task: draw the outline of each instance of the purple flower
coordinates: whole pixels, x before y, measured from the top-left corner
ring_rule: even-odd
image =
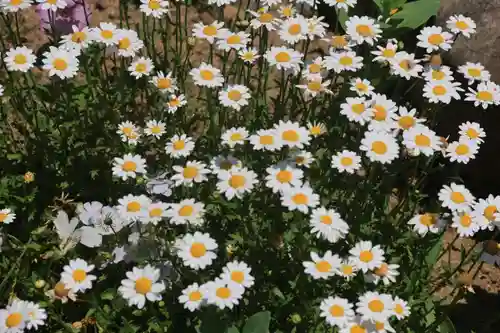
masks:
[[[41,8],[41,4],[36,6],[36,11],[41,20],[41,29],[51,31],[51,19],[54,23],[55,32],[63,35],[73,33],[72,26],[74,25],[81,29],[87,26],[91,18],[91,14],[90,7],[86,4],[84,0],[65,0],[67,4],[66,8],[54,12],[50,10],[45,10]]]

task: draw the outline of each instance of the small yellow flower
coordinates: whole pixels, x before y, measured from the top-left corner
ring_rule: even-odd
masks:
[[[25,183],[29,183],[33,182],[35,178],[35,174],[32,172],[29,171],[25,173],[23,177]]]

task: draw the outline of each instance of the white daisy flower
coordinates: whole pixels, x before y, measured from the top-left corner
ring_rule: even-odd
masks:
[[[148,216],[149,213],[147,208],[150,202],[149,198],[144,195],[135,196],[131,194],[129,194],[118,200],[118,205],[117,209],[120,216],[125,220],[131,222],[136,221]]]
[[[350,257],[348,258],[352,259],[358,269],[362,270],[365,273],[370,270],[373,270],[380,266],[385,260],[384,251],[380,247],[380,245],[373,246],[371,241],[360,241],[349,251]]]
[[[418,77],[420,72],[423,70],[423,66],[419,64],[420,60],[415,59],[415,54],[410,54],[404,51],[399,51],[401,52],[397,52],[393,59],[390,61],[391,69],[391,73],[409,80],[413,77]]]
[[[241,49],[238,51],[238,55],[241,60],[248,64],[252,64],[256,62],[256,60],[261,57],[258,53],[257,49],[253,47],[248,47]]]
[[[154,68],[154,66],[151,59],[143,57],[139,57],[132,62],[128,68],[128,70],[132,76],[138,79],[144,76],[148,76]]]
[[[353,308],[353,306],[347,299],[339,297],[329,297],[321,301],[320,308],[320,316],[325,318],[326,322],[331,326],[336,326],[340,328],[345,326],[354,319],[355,315]]]
[[[353,320],[349,322],[344,326],[339,328],[339,333],[370,333],[375,331],[375,325],[373,321],[366,320],[362,320],[360,316],[355,316]]]
[[[13,222],[15,220],[16,216],[16,215],[11,209],[7,208],[2,208],[4,209],[0,209],[0,224],[9,224]]]
[[[164,14],[168,12],[169,3],[167,1],[161,0],[141,0],[140,11],[144,13],[147,16],[152,16],[155,18],[161,18]]]
[[[142,222],[146,224],[151,222],[154,226],[155,225],[162,220],[168,217],[168,216],[167,212],[170,206],[168,204],[161,202],[153,202],[148,205],[148,216],[142,219]]]
[[[230,148],[234,148],[237,145],[243,145],[247,139],[249,134],[247,130],[243,127],[240,127],[236,128],[234,127],[224,132],[222,136],[221,135],[222,144],[229,146]]]
[[[120,135],[121,139],[123,142],[127,142],[130,144],[137,144],[138,140],[140,136],[140,128],[136,126],[136,125],[129,121],[126,121],[119,124],[118,128],[119,129],[115,132]]]
[[[169,204],[169,208],[166,212],[166,216],[170,218],[170,222],[175,225],[188,224],[196,226],[202,225],[204,221],[205,205],[201,202],[196,202],[195,199],[185,199],[177,203],[173,203]]]
[[[51,10],[52,12],[56,12],[57,10],[61,10],[67,7],[67,2],[63,0],[36,0],[36,2],[40,4],[41,9],[46,10]]]
[[[241,168],[233,167],[229,170],[221,170],[217,175],[218,179],[217,186],[217,190],[221,193],[223,193],[228,200],[232,200],[235,197],[241,199],[246,192],[251,192],[255,185],[258,182],[256,173],[246,168]]]
[[[96,280],[96,276],[89,274],[95,267],[94,265],[90,265],[85,261],[79,258],[74,260],[70,260],[69,265],[64,266],[61,275],[61,280],[64,284],[66,289],[70,289],[75,293],[84,291],[92,288],[92,281]]]
[[[490,194],[486,199],[478,199],[477,203],[473,205],[473,210],[472,214],[474,217],[474,219],[482,230],[488,229],[493,231],[494,225],[498,225],[500,221],[500,196],[494,196]]]
[[[93,39],[108,46],[118,45],[119,39],[118,29],[115,25],[111,23],[101,22],[98,27],[92,29]]]
[[[424,125],[419,125],[411,128],[403,132],[403,143],[406,148],[410,150],[413,156],[417,156],[421,154],[428,156],[432,156],[435,151],[439,151],[441,148],[441,142],[439,136],[436,135],[436,133]]]
[[[395,329],[392,327],[388,321],[383,322],[381,321],[375,321],[373,325],[376,333],[396,333]]]
[[[160,270],[149,265],[147,265],[143,268],[134,267],[131,271],[126,272],[127,279],[121,280],[121,285],[118,289],[118,291],[124,299],[128,301],[129,306],[136,305],[140,310],[144,307],[146,300],[153,302],[159,301],[163,298],[160,294],[165,290],[165,286],[163,282],[159,281],[160,277]]]
[[[168,113],[173,114],[180,108],[183,106],[187,104],[184,94],[174,95],[176,94],[171,94],[166,104],[166,108],[168,112]]]
[[[346,103],[343,103],[340,105],[341,109],[340,114],[345,115],[350,121],[358,123],[362,125],[370,121],[373,113],[373,109],[369,107],[369,104],[364,97],[357,97],[353,98],[347,97],[346,99]]]
[[[389,39],[384,47],[379,45],[376,46],[378,50],[376,51],[371,51],[372,54],[376,56],[373,60],[373,62],[387,63],[391,63],[394,59],[396,55],[398,47],[398,42],[394,39]]]
[[[312,162],[316,161],[315,160],[311,153],[304,150],[292,150],[287,158],[287,161],[293,165],[297,166],[301,166],[307,168],[309,168]]]
[[[275,129],[262,129],[257,131],[257,133],[249,137],[250,144],[252,145],[254,150],[261,150],[274,151],[278,150],[282,148],[282,142]]]
[[[396,296],[393,299],[393,315],[397,317],[396,318],[400,320],[405,318],[409,316],[410,314],[410,307],[409,307],[407,302],[400,298]]]
[[[175,186],[185,185],[191,187],[195,183],[200,183],[207,180],[207,175],[210,171],[206,168],[206,164],[198,161],[188,161],[184,167],[179,165],[173,166],[173,170],[177,173],[170,179],[175,182]]]
[[[448,32],[443,31],[442,27],[436,26],[429,26],[423,28],[417,38],[419,41],[416,45],[420,47],[426,49],[427,53],[430,53],[434,51],[442,50],[446,51],[450,50],[454,41],[454,35]]]
[[[337,254],[333,255],[331,251],[326,251],[323,257],[321,257],[315,252],[311,252],[310,254],[312,261],[304,261],[303,264],[305,273],[311,275],[315,279],[327,279],[335,275],[335,271],[339,269],[341,264],[341,259]]]
[[[301,185],[303,176],[303,171],[292,166],[286,163],[280,163],[270,167],[266,169],[267,175],[265,179],[266,181],[266,186],[271,189],[272,189],[273,193],[284,192],[290,191],[292,187],[297,187]]]
[[[294,71],[298,71],[302,62],[302,55],[301,53],[290,48],[284,47],[283,46],[279,47],[272,46],[265,54],[264,57],[269,63],[271,66],[275,66],[279,70],[285,70],[290,69]]]
[[[199,309],[202,305],[202,304],[205,299],[202,288],[204,286],[199,286],[196,282],[187,287],[182,291],[182,295],[178,297],[179,303],[183,304],[185,308],[192,312]]]
[[[458,72],[460,73],[467,79],[469,80],[468,83],[470,85],[474,83],[475,81],[486,82],[490,81],[491,75],[489,71],[485,69],[485,67],[480,63],[465,62],[467,63],[458,67]]]
[[[323,38],[326,34],[326,30],[329,26],[330,25],[322,21],[326,18],[323,16],[318,17],[316,16],[312,16],[314,17],[307,18],[307,24],[308,28],[307,32],[307,36],[310,40],[314,40],[316,38]]]
[[[148,178],[146,184],[146,188],[149,194],[157,194],[162,195],[168,197],[172,195],[172,184],[173,184],[168,177],[167,173],[163,173],[158,175],[151,178]]]
[[[162,71],[159,71],[150,81],[160,92],[165,93],[173,93],[177,90],[176,81],[172,76],[172,72],[168,72],[166,76]]]
[[[472,122],[466,121],[468,122],[462,123],[459,127],[459,135],[468,139],[474,142],[479,145],[480,143],[484,142],[483,138],[487,136],[484,130],[480,125],[480,124],[476,122]]]
[[[243,164],[240,160],[231,155],[220,155],[213,157],[210,163],[210,168],[214,174],[218,174],[220,170],[226,170],[226,171],[230,170],[233,166],[237,168],[242,168]]]
[[[451,185],[444,185],[440,191],[438,197],[441,202],[441,207],[448,208],[453,211],[464,212],[470,210],[471,206],[474,204],[475,200],[474,196],[471,193],[465,186],[454,183],[449,184]]]
[[[389,99],[383,94],[373,94],[371,101],[369,103],[370,107],[372,110],[372,115],[371,119],[369,123],[368,129],[372,131],[382,131],[389,132],[396,127],[396,125],[393,119],[398,109],[396,103]]]
[[[324,0],[324,3],[330,6],[331,7],[335,7],[338,9],[343,9],[346,11],[350,10],[349,9],[349,7],[353,7],[356,5],[357,1],[358,0]]]
[[[231,309],[238,304],[243,295],[244,291],[245,290],[243,286],[230,280],[229,281],[218,278],[213,281],[206,283],[203,287],[203,292],[206,296],[206,303],[216,305],[220,309],[228,308]]]
[[[332,243],[335,243],[339,240],[345,238],[349,231],[349,226],[334,209],[327,209],[324,207],[319,207],[312,210],[309,223],[311,228],[311,233],[315,235],[318,238],[322,238],[327,240]]]
[[[459,82],[441,81],[428,81],[425,85],[423,89],[423,96],[427,98],[431,103],[442,103],[449,104],[452,99],[460,100],[460,95],[457,91],[463,91]]]
[[[358,170],[361,168],[361,157],[354,152],[348,150],[344,150],[332,156],[331,163],[331,167],[341,172],[346,172],[350,174],[354,174]]]
[[[471,237],[482,228],[479,226],[478,219],[474,213],[469,212],[453,212],[452,222],[451,227],[455,228],[460,237]],[[480,217],[481,218],[484,216],[482,211]]]
[[[473,101],[475,106],[482,105],[483,109],[487,109],[491,105],[500,105],[500,86],[490,81],[486,82],[480,82],[475,90],[469,87],[470,92],[466,93],[465,101]]]
[[[475,159],[475,155],[477,154],[479,148],[476,142],[465,137],[461,137],[458,141],[451,142],[446,148],[446,157],[448,157],[451,162],[455,162],[467,164],[471,159]]]
[[[85,49],[92,43],[93,39],[92,40],[93,35],[91,30],[87,26],[80,29],[74,24],[72,27],[72,33],[65,35],[61,36],[60,46],[61,48],[69,50],[73,49],[77,51],[77,52],[81,52],[81,50]]]
[[[359,56],[358,57],[354,51],[342,51],[338,52],[331,52],[330,55],[324,57],[323,66],[328,70],[333,70],[337,73],[344,71],[351,71],[355,72],[363,67],[363,58]]]
[[[394,114],[394,119],[396,123],[398,129],[405,131],[422,124],[426,119],[416,117],[416,109],[412,108],[409,112],[405,106],[399,106],[397,114]]]
[[[113,176],[119,177],[123,180],[127,180],[129,178],[136,178],[137,174],[142,174],[146,173],[146,160],[139,155],[125,154],[123,158],[115,157],[114,160],[113,166],[112,168]]]
[[[284,121],[280,120],[274,127],[283,145],[287,146],[291,148],[297,148],[301,149],[310,143],[310,138],[309,131],[304,127],[299,125],[299,123],[290,121]]]
[[[174,247],[177,249],[177,256],[183,260],[183,265],[187,266],[195,270],[203,269],[212,264],[212,261],[216,258],[216,254],[213,251],[217,249],[217,244],[213,238],[212,239],[208,233],[195,232],[194,234],[187,233],[181,238],[176,239]]]
[[[46,309],[41,308],[39,304],[32,302],[25,301],[24,303],[27,315],[26,327],[28,330],[33,328],[38,331],[38,327],[41,326],[45,325],[45,321],[47,318],[47,314],[45,310]]]
[[[311,136],[316,137],[320,136],[326,133],[327,131],[326,125],[324,123],[318,122],[308,122],[308,125],[307,125],[309,132]]]
[[[382,294],[375,292],[367,292],[360,296],[358,300],[356,312],[361,315],[363,320],[372,321],[386,322],[393,313],[393,306],[392,297],[387,294]]]
[[[213,44],[216,38],[220,37],[222,32],[222,27],[224,26],[224,22],[218,22],[217,20],[208,25],[205,25],[200,22],[194,24],[192,32],[193,35],[198,38],[205,39],[211,44]]]
[[[357,77],[350,80],[350,90],[355,92],[360,96],[369,96],[373,93],[374,89],[369,80]]]
[[[446,25],[448,29],[452,32],[456,34],[461,34],[468,38],[476,32],[476,23],[469,17],[468,17],[461,14],[457,15],[453,15],[447,20]]]
[[[36,56],[34,55],[33,51],[25,46],[20,47],[12,48],[5,53],[4,62],[7,67],[7,70],[12,71],[17,71],[26,72],[33,67],[36,60]]]
[[[195,144],[192,138],[184,134],[180,135],[175,135],[171,138],[170,138],[165,147],[166,153],[170,156],[174,158],[186,157],[190,155],[194,148]]]
[[[263,0],[262,3],[264,6],[271,7],[275,5],[277,5],[281,4],[282,0]]]
[[[357,44],[361,44],[365,42],[372,46],[376,42],[381,35],[382,30],[380,29],[380,25],[376,23],[375,19],[365,16],[359,17],[355,15],[348,19],[345,23],[346,28],[346,32]]]
[[[49,290],[45,292],[45,295],[48,296],[51,301],[58,300],[62,303],[64,304],[68,302],[68,300],[76,301],[76,295],[71,289],[67,289],[62,281],[59,281],[59,282],[55,284],[54,288]]]
[[[302,74],[302,76],[308,80],[315,80],[322,79],[323,75],[322,76],[323,66],[323,58],[319,56],[312,61],[313,62],[308,62],[304,68]]]
[[[313,190],[310,186],[306,183],[299,187],[293,187],[288,191],[281,194],[281,198],[282,206],[287,207],[289,211],[298,210],[306,214],[309,212],[309,208],[313,208],[319,205],[319,195],[313,192]]]
[[[354,45],[355,47],[356,43],[356,42],[352,40],[350,36],[346,35],[332,35],[331,37],[327,38],[323,38],[322,40],[329,43],[330,49],[329,48],[330,53],[332,53],[336,51],[347,50],[351,50]]]
[[[482,261],[492,265],[500,265],[500,243],[497,243],[499,242],[492,240],[487,241],[483,242],[483,251],[479,258],[481,262]]]
[[[396,140],[391,134],[384,132],[378,132],[366,131],[364,137],[361,142],[360,150],[365,151],[368,158],[373,162],[377,161],[384,164],[390,163],[399,156],[399,148],[398,144]]]
[[[297,11],[293,3],[289,3],[287,4],[283,4],[278,8],[278,12],[282,18],[288,18],[294,16],[296,16],[295,15]]]
[[[381,280],[385,286],[386,286],[392,283],[396,282],[396,278],[399,274],[398,269],[400,266],[396,264],[388,264],[384,262],[377,268],[373,272],[369,272],[365,277],[366,281],[371,283],[378,284]]]
[[[144,45],[143,41],[139,39],[138,33],[134,30],[121,29],[117,29],[116,33],[117,43],[117,51],[119,56],[126,57],[134,57]]]
[[[301,15],[296,15],[298,16],[287,18],[289,19],[283,20],[280,24],[280,28],[278,32],[280,39],[289,44],[294,44],[301,40],[303,40],[307,38],[308,27],[308,23],[305,17]]]
[[[43,69],[48,70],[49,72],[49,76],[57,75],[61,79],[71,78],[75,76],[78,70],[79,62],[77,58],[78,55],[75,50],[65,50],[61,48],[56,48],[51,46],[48,51],[43,54],[44,57],[43,62]]]
[[[145,125],[144,133],[149,136],[152,136],[158,139],[166,132],[166,125],[164,122],[155,120],[150,120],[146,122],[146,127]]]
[[[359,269],[356,265],[356,260],[351,257],[343,259],[340,267],[336,273],[340,276],[345,278],[345,279],[349,281],[350,280],[355,276],[356,276],[359,270]]]
[[[263,26],[269,31],[272,31],[276,29],[276,27],[281,21],[274,17],[272,13],[270,13],[268,7],[263,7],[256,12],[249,10],[247,11],[254,17],[250,21],[250,26],[255,29],[258,29]]]
[[[227,263],[223,270],[220,278],[226,281],[231,281],[236,283],[246,288],[253,286],[254,282],[254,278],[251,274],[251,269],[245,262],[233,261]]]
[[[334,93],[329,89],[328,88],[331,82],[332,81],[328,80],[323,82],[321,78],[317,79],[309,80],[306,84],[300,85],[296,85],[296,87],[300,89],[304,89],[304,94],[305,98],[313,97],[311,98],[313,98],[317,96],[322,93],[330,94]]]
[[[15,0],[17,1],[11,0],[0,0],[0,9],[5,12],[8,13],[8,12],[15,13],[19,11],[20,10],[25,9],[31,7],[32,3],[31,0]]]
[[[249,92],[250,92],[249,88],[243,85],[230,85],[219,92],[219,100],[222,105],[228,107],[235,109],[236,111],[240,111],[242,107],[243,107],[249,104],[248,100],[249,100],[251,96]]]
[[[427,81],[454,81],[453,73],[450,67],[442,65],[442,66],[434,68],[430,67],[425,71],[422,73],[422,77]]]
[[[199,67],[191,69],[189,73],[193,79],[195,84],[199,86],[205,86],[210,88],[223,86],[224,80],[221,74],[220,70],[216,68],[209,64],[202,62]]]
[[[413,230],[421,236],[425,236],[429,232],[435,234],[440,233],[445,226],[442,220],[440,220],[436,214],[426,213],[424,214],[420,214],[413,217],[408,223],[408,224],[413,226]]]
[[[27,302],[18,299],[14,299],[11,304],[0,310],[0,332],[4,333],[18,333],[23,332],[29,319],[28,314]]]
[[[242,31],[234,33],[226,29],[223,30],[222,30],[220,34],[217,38],[217,48],[225,51],[229,51],[232,49],[239,50],[244,48],[250,41],[250,35],[247,33]]]

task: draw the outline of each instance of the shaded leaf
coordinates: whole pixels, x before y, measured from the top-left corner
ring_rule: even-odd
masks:
[[[243,333],[268,333],[269,331],[269,326],[271,317],[270,316],[270,312],[266,311],[264,311],[255,314],[250,317],[245,324],[243,329]]]
[[[413,2],[407,3],[403,5],[401,10],[392,16],[392,19],[402,20],[397,27],[402,28],[408,28],[415,29],[419,27],[429,20],[432,16],[436,15],[439,9],[440,5],[440,0],[421,0]]]

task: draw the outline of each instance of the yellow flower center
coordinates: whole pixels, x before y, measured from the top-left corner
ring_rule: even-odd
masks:
[[[86,34],[84,32],[78,31],[72,34],[71,40],[75,43],[80,43],[86,40],[87,38]]]
[[[432,226],[436,223],[436,219],[434,215],[426,213],[420,216],[419,220],[421,224],[428,227]]]
[[[23,317],[21,313],[19,312],[14,312],[10,314],[9,314],[6,319],[5,324],[8,327],[6,328],[11,328],[19,326],[22,322]]]
[[[192,206],[186,205],[187,206],[183,206],[179,209],[178,214],[183,217],[191,216],[193,214],[194,208]]]
[[[354,271],[353,266],[344,264],[342,264],[341,269],[341,270],[344,275],[348,276],[352,275]]]
[[[291,56],[286,52],[280,52],[276,54],[275,59],[276,61],[281,63],[284,62],[289,62],[291,60]]]
[[[190,293],[188,297],[190,301],[196,302],[201,300],[202,299],[202,295],[200,291],[194,291]]]
[[[27,63],[27,59],[25,55],[21,54],[16,54],[14,58],[14,62],[19,65],[22,65]]]
[[[447,93],[447,89],[443,86],[442,85],[438,85],[434,87],[433,88],[433,93],[438,96],[441,96],[446,94]]]
[[[291,171],[287,170],[282,170],[277,173],[276,178],[280,183],[289,183],[292,179],[293,175]]]
[[[53,62],[53,67],[58,70],[61,71],[66,70],[68,66],[67,62],[64,59],[60,58],[56,58]]]
[[[493,99],[493,94],[488,91],[478,91],[476,95],[477,99],[484,101],[492,101]]]
[[[406,71],[409,71],[411,66],[411,64],[409,60],[402,60],[399,64],[400,68]]]
[[[207,26],[203,28],[203,34],[207,36],[215,36],[217,33],[217,28],[213,26]]]
[[[419,134],[415,136],[415,142],[417,146],[428,147],[430,146],[431,142],[430,138],[428,136],[421,134]]]
[[[445,77],[445,73],[441,71],[437,70],[433,70],[432,73],[432,78],[435,80],[443,80]]]
[[[273,19],[273,15],[269,13],[262,13],[259,17],[259,21],[262,23],[270,23]]]
[[[231,295],[231,290],[229,288],[225,287],[221,287],[216,290],[216,296],[220,298],[225,299],[229,298]]]
[[[455,151],[457,155],[465,155],[469,153],[469,147],[467,145],[463,144],[459,144],[456,149]]]
[[[83,269],[77,269],[73,271],[72,275],[73,279],[77,282],[83,282],[86,278],[87,274],[86,273]]]
[[[152,285],[152,281],[149,279],[145,277],[141,277],[135,281],[135,289],[137,293],[144,295],[151,291]]]
[[[469,227],[472,223],[472,219],[469,214],[465,214],[461,216],[459,222],[462,226],[467,227]]]
[[[296,142],[299,141],[300,138],[298,133],[294,130],[285,130],[282,135],[282,139],[286,141]]]
[[[315,264],[316,269],[320,272],[323,273],[329,272],[332,268],[331,264],[327,261],[323,260]]]
[[[479,136],[479,132],[472,128],[468,128],[470,129],[467,129],[466,134],[467,134],[469,138],[474,139],[478,138]]]
[[[0,211],[0,222],[4,222],[8,216],[9,215],[5,213],[1,213]]]
[[[243,283],[244,279],[245,276],[243,272],[239,271],[235,271],[231,272],[231,280],[232,280],[240,284]]]
[[[254,57],[254,54],[251,52],[245,52],[242,56],[243,59],[247,61],[253,61]]]
[[[19,6],[22,2],[22,0],[10,0],[10,4],[13,6]]]
[[[334,222],[333,221],[331,217],[327,215],[324,215],[320,217],[320,222],[323,224],[328,225],[330,225]]]
[[[183,140],[178,140],[174,142],[173,145],[174,150],[181,150],[185,148],[185,141]]]
[[[214,74],[209,70],[201,70],[200,73],[200,75],[203,80],[210,81],[214,79]]]
[[[402,306],[403,305],[397,304],[396,304],[394,308],[394,311],[398,314],[400,315],[403,314],[404,310]]]
[[[317,136],[321,134],[322,132],[322,128],[319,126],[317,125],[312,127],[311,126],[310,131],[311,135]]]
[[[104,39],[109,39],[113,38],[113,32],[110,30],[102,30],[100,34]]]
[[[355,324],[357,325],[355,325],[350,328],[350,332],[348,333],[365,333],[367,332],[365,328],[362,326]]]
[[[388,264],[386,263],[382,263],[381,266],[376,269],[375,268],[374,274],[381,277],[386,276],[389,270]]]
[[[457,21],[455,24],[456,27],[461,30],[465,30],[469,28],[469,25],[464,21]]]
[[[372,261],[374,257],[371,251],[366,250],[361,252],[359,256],[360,260],[366,263],[370,262]]]
[[[130,212],[138,212],[141,208],[141,204],[138,202],[134,201],[127,204],[127,211]]]
[[[313,64],[310,64],[308,68],[310,73],[315,74],[319,73],[321,70],[321,66],[315,63],[311,63]]]
[[[171,79],[167,78],[159,78],[157,81],[157,87],[160,89],[167,89],[171,88],[172,84],[172,83]]]
[[[462,193],[458,192],[452,192],[450,197],[453,202],[457,204],[460,204],[466,202],[465,197]]]
[[[296,158],[295,156],[295,163],[299,165],[302,165],[305,161],[305,157],[301,156],[297,156]]]
[[[189,166],[184,168],[183,173],[184,178],[192,179],[196,177],[198,174],[198,168]]]
[[[151,128],[151,132],[154,134],[160,134],[162,130],[159,126],[156,125]]]
[[[157,10],[161,8],[159,1],[155,0],[150,0],[148,4],[148,7],[153,10]]]
[[[292,200],[295,204],[300,205],[306,205],[308,202],[308,198],[305,194],[301,193],[297,193],[299,194],[295,194],[292,198]]]
[[[259,140],[260,144],[265,145],[269,145],[273,144],[274,140],[273,136],[271,135],[263,135],[259,137]]]
[[[428,42],[433,45],[438,45],[442,44],[445,40],[443,36],[440,34],[433,34],[428,37]]]
[[[290,7],[284,7],[283,9],[282,7],[282,12],[283,16],[288,17],[292,16],[293,12],[292,13],[292,8]]]
[[[147,67],[145,63],[138,63],[135,68],[136,72],[143,73],[147,71]]]
[[[498,211],[496,206],[492,205],[491,205],[487,207],[486,207],[484,211],[484,216],[490,221],[494,221],[495,219],[495,215]]]
[[[181,102],[180,101],[180,100],[175,97],[172,97],[170,101],[168,102],[170,106],[175,107],[179,106]]]
[[[163,211],[163,209],[159,208],[154,208],[149,211],[149,216],[152,217],[160,217],[162,215]]]
[[[398,124],[404,129],[408,129],[414,126],[415,124],[415,119],[411,116],[403,116],[398,119]]]
[[[377,331],[380,331],[385,329],[385,324],[382,322],[376,321],[375,323],[375,327]]]
[[[359,115],[363,113],[365,110],[365,105],[362,103],[358,104],[353,104],[352,107],[352,111],[357,114]]]
[[[362,82],[359,82],[355,84],[356,89],[357,89],[362,92],[366,92],[368,90],[368,86]]]
[[[344,309],[342,306],[338,305],[334,305],[330,307],[329,311],[331,315],[331,316],[336,317],[340,317],[344,316]]]
[[[392,58],[394,57],[396,53],[394,49],[387,48],[382,51],[382,56],[386,58]]]
[[[297,35],[301,33],[301,26],[298,24],[293,24],[289,27],[288,32],[292,35]]]
[[[232,90],[228,92],[228,98],[233,101],[239,101],[241,99],[242,95],[238,90]]]
[[[347,56],[342,56],[339,61],[340,64],[344,66],[349,66],[353,64],[353,59],[351,57]]]
[[[371,150],[375,153],[381,155],[385,154],[387,151],[387,146],[384,142],[380,141],[376,141],[372,143],[372,145]]]
[[[340,160],[340,164],[344,166],[351,166],[353,163],[353,159],[350,157],[342,157]]]
[[[368,305],[369,309],[373,312],[377,312],[379,313],[383,311],[384,309],[384,304],[382,301],[378,300],[373,300],[368,303]]]
[[[312,82],[308,82],[307,86],[309,90],[310,90],[314,92],[319,92],[322,88],[321,82],[317,81],[310,81]]]
[[[199,258],[205,255],[206,253],[206,248],[204,244],[202,243],[196,242],[192,244],[190,250],[191,255],[196,258]]]
[[[343,48],[348,45],[348,43],[345,37],[346,36],[333,36],[331,39],[331,46],[335,48]]]
[[[356,30],[358,34],[364,37],[368,37],[372,36],[372,30],[370,26],[362,24],[356,26]]]
[[[385,108],[383,106],[379,105],[375,105],[374,108],[375,109],[374,116],[373,118],[378,121],[384,121],[387,117],[387,112]]]
[[[230,136],[230,140],[233,141],[239,141],[243,140],[243,137],[241,133],[234,133]]]
[[[470,76],[473,77],[479,77],[481,74],[481,70],[477,68],[469,68],[467,71]]]
[[[137,164],[135,162],[131,161],[125,161],[122,166],[122,170],[128,172],[132,172],[136,170],[137,166]]]
[[[65,287],[64,283],[60,282],[58,282],[54,287],[54,293],[57,297],[62,298],[68,296],[70,290],[65,288]]]
[[[231,45],[238,44],[242,43],[241,42],[241,37],[238,35],[233,35],[227,38],[227,43]]]
[[[230,186],[237,189],[238,188],[240,188],[244,186],[246,182],[246,178],[244,176],[240,175],[234,175],[230,178],[229,182]]]

